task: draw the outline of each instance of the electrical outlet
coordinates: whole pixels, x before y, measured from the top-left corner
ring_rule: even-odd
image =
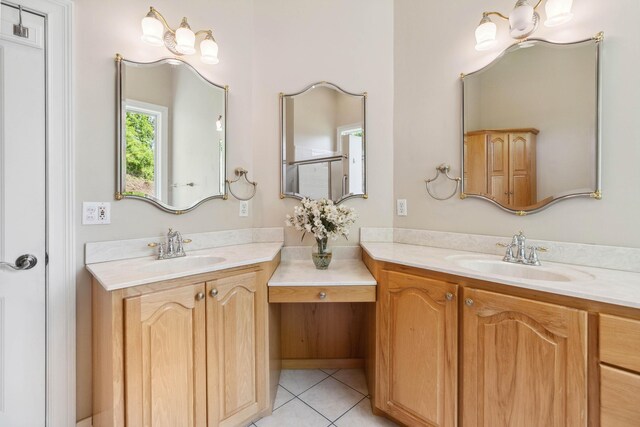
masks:
[[[110,224],[110,202],[83,202],[83,206],[82,225],[89,225]]]
[[[239,216],[242,217],[248,217],[249,213],[249,206],[248,201],[240,201],[239,208]]]
[[[407,205],[407,200],[405,199],[398,199],[397,202],[397,215],[400,216],[407,216],[408,212]]]

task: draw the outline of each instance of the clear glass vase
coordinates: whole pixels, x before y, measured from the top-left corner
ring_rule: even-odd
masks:
[[[312,250],[312,259],[317,269],[324,270],[328,269],[330,263],[332,258],[332,254],[331,249],[328,248],[328,238],[324,237],[326,238],[320,239],[316,238],[316,243]]]

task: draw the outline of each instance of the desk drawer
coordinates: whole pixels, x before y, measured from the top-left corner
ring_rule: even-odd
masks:
[[[269,287],[269,303],[311,303],[334,302],[376,302],[376,286],[370,286],[275,286]]]
[[[599,337],[600,359],[602,362],[614,365],[640,373],[640,321],[609,315],[600,315]]]
[[[640,376],[629,372],[616,369],[605,365],[601,365],[601,427],[637,427],[640,423]]]

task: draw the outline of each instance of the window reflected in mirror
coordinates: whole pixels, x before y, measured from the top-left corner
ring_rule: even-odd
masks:
[[[120,131],[119,144],[119,176],[118,191],[121,196],[146,200],[169,212],[180,213],[193,209],[205,200],[224,197],[226,170],[226,142],[225,125],[227,89],[208,81],[187,63],[174,59],[148,63],[138,63],[121,59],[118,64],[118,84]]]
[[[307,197],[314,199],[326,198],[338,202],[351,197],[366,195],[365,119],[365,94],[354,94],[346,92],[331,83],[317,83],[297,94],[281,95],[282,171],[282,195],[297,198]]]
[[[599,78],[598,53],[599,39],[595,39],[569,44],[555,44],[538,40],[531,40],[512,46],[487,67],[463,77],[463,192],[465,196],[475,196],[489,200],[510,211],[518,213],[534,212],[556,201],[571,197],[599,195]]]

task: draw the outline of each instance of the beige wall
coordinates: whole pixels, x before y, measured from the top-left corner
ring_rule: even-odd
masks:
[[[170,226],[186,233],[249,227],[253,225],[253,217],[239,218],[238,213],[238,202],[231,198],[227,201],[217,200],[206,203],[193,212],[180,216],[166,214],[149,204],[136,200],[115,201],[115,73],[114,56],[118,52],[126,58],[143,62],[152,61],[168,55],[164,49],[149,46],[140,41],[140,20],[147,13],[149,4],[122,0],[77,0],[75,5],[76,151],[77,251],[77,418],[82,419],[91,415],[91,324],[89,275],[84,271],[84,242],[123,239],[160,235]],[[192,0],[185,2],[158,0],[152,5],[164,14],[171,24],[177,26],[183,16],[187,16],[194,29],[213,28],[220,46],[220,65],[206,66],[196,57],[188,58],[206,77],[217,83],[230,85],[229,100],[231,112],[228,122],[228,139],[235,142],[229,145],[228,162],[230,170],[241,165],[253,171],[253,157],[250,149],[253,139],[252,127],[246,125],[251,121],[252,51],[252,10],[250,1],[222,0]],[[111,224],[103,226],[81,226],[81,205],[83,201],[111,201]]]
[[[314,82],[325,81],[333,83],[350,92],[368,92],[367,109],[368,199],[353,199],[344,203],[358,210],[360,218],[353,228],[353,234],[349,241],[337,240],[334,245],[358,244],[357,229],[362,226],[390,226],[393,219],[392,199],[393,185],[392,143],[393,133],[393,0],[327,0],[320,2],[309,0],[281,0],[277,1],[255,1],[254,6],[254,57],[253,100],[255,145],[254,150],[255,178],[259,183],[259,190],[254,203],[255,226],[282,226],[286,213],[291,213],[298,201],[294,199],[279,200],[280,182],[279,166],[280,162],[278,92],[294,93]],[[300,233],[290,228],[285,230],[286,244],[300,244]],[[310,243],[311,238],[307,236],[304,243]]]
[[[167,215],[151,205],[135,200],[114,201],[115,183],[115,67],[113,59],[116,51],[127,58],[143,62],[152,61],[168,55],[164,49],[147,46],[140,41],[140,20],[147,13],[148,3],[122,1],[77,0],[75,21],[76,131],[76,197],[79,215],[82,201],[111,201],[112,224],[104,226],[82,226],[78,215],[77,240],[77,418],[82,419],[91,415],[91,323],[89,278],[83,267],[85,242],[160,235],[170,226],[187,233],[260,226],[282,226],[286,215],[298,201],[279,199],[279,165],[280,161],[278,92],[295,92],[316,81],[327,80],[353,92],[368,91],[370,199],[347,202],[362,213],[357,226],[390,226],[392,219],[391,198],[392,186],[393,12],[393,0],[327,0],[321,3],[310,0],[276,0],[255,2],[251,0],[191,0],[187,2],[158,1],[153,4],[175,27],[186,15],[193,29],[212,28],[220,47],[220,63],[215,66],[202,65],[197,57],[188,58],[205,76],[216,83],[229,85],[229,109],[227,125],[229,177],[236,165],[249,169],[249,178],[259,183],[257,196],[250,204],[250,217],[238,218],[238,202],[233,199],[212,201],[183,216]],[[300,235],[289,229],[287,242],[299,243]],[[357,244],[357,233],[348,241],[339,244]]]
[[[474,31],[483,13],[483,6],[475,1],[429,3],[418,0],[404,0],[394,2],[394,97],[394,198],[407,198],[409,216],[394,218],[395,227],[416,228],[508,236],[522,229],[530,238],[640,247],[640,227],[636,226],[640,204],[640,192],[634,188],[640,180],[638,130],[640,86],[634,83],[640,64],[640,29],[636,22],[640,12],[640,3],[636,0],[620,0],[613,2],[585,0],[573,4],[574,21],[561,28],[546,28],[542,24],[535,36],[556,41],[570,41],[591,37],[602,29],[605,33],[602,55],[603,89],[602,106],[603,178],[603,200],[577,199],[561,202],[540,213],[525,217],[518,217],[503,212],[488,202],[471,199],[441,202],[430,198],[425,191],[424,178],[431,178],[435,173],[435,167],[442,162],[451,163],[453,175],[460,173],[460,72],[468,73],[489,63],[500,51],[478,52],[474,49]],[[490,9],[508,12],[513,6],[512,0],[496,0],[490,4]],[[497,23],[501,46],[506,47],[511,41],[506,34],[506,23],[501,21]]]

